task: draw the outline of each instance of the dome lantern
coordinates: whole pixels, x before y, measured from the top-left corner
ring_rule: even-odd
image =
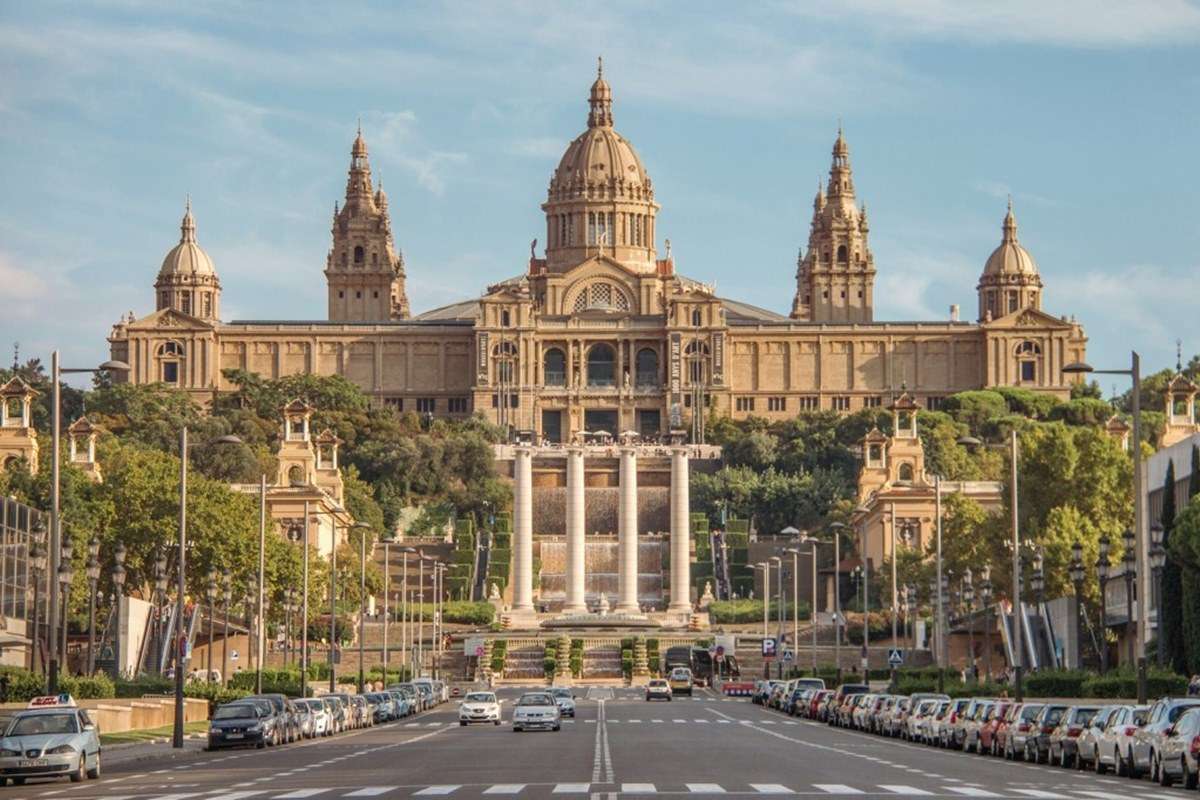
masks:
[[[1025,308],[1040,309],[1042,282],[1037,264],[1031,254],[1019,243],[1017,225],[1010,196],[1002,227],[1002,241],[988,258],[978,285],[980,321],[999,318]]]

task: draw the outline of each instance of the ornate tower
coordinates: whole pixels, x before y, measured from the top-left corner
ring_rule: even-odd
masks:
[[[570,143],[550,181],[547,200],[542,206],[547,222],[546,265],[550,272],[563,272],[595,255],[604,254],[635,270],[650,271],[656,269],[655,238],[655,218],[659,206],[654,200],[653,185],[636,151],[613,127],[612,89],[602,75],[602,62],[590,91],[587,129]]]
[[[208,321],[216,321],[219,317],[220,283],[211,259],[197,243],[195,219],[192,214],[189,197],[180,227],[181,235],[179,243],[165,256],[155,283],[156,297],[156,310],[170,309]]]
[[[827,191],[819,185],[815,199],[807,253],[798,257],[797,286],[791,317],[798,320],[820,322],[868,322],[873,320],[873,287],[875,272],[873,257],[868,245],[868,224],[865,206],[860,210],[856,203],[848,146],[840,127],[833,149]]]
[[[1006,215],[1003,222],[1001,243],[988,258],[977,288],[979,300],[979,321],[986,321],[999,318],[1026,308],[1040,309],[1043,284],[1036,263],[1028,251],[1018,243],[1016,222],[1010,198]]]
[[[410,311],[405,289],[405,273],[402,255],[394,247],[386,194],[381,187],[373,192],[367,149],[360,127],[353,144],[344,206],[340,208],[335,204],[332,229],[332,247],[327,257],[328,317],[330,321],[367,322],[409,318]]]

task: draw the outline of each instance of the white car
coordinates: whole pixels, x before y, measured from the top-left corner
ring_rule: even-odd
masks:
[[[550,693],[545,691],[524,693],[518,700],[513,712],[512,722],[513,732],[519,732],[539,728],[557,731],[561,730],[561,715],[558,704]]]
[[[326,736],[332,734],[332,716],[324,701],[317,699],[301,699],[294,702],[304,705],[311,716],[312,724],[310,735],[316,737]]]
[[[490,722],[497,726],[501,724],[501,717],[500,702],[493,692],[469,692],[460,704],[459,711],[459,718],[460,726],[466,726],[471,723],[479,722],[484,723]]]

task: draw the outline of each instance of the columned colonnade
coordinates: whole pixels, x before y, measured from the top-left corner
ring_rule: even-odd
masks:
[[[637,446],[621,445],[619,449],[618,569],[618,592],[616,613],[639,614],[638,585],[638,533]],[[670,493],[670,588],[669,613],[690,613],[689,455],[684,446],[670,448],[671,470]],[[570,614],[586,613],[587,609],[585,593],[585,446],[573,445],[567,448],[566,489],[566,594],[564,612]],[[531,446],[519,446],[515,448],[514,485],[513,579],[513,612],[521,615],[533,613],[532,509],[533,505],[532,462],[535,449]]]

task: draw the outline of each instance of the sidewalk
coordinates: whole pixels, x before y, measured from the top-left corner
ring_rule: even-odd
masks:
[[[152,741],[110,745],[102,747],[103,763],[107,766],[136,763],[142,761],[158,761],[191,758],[202,752],[206,742],[206,737],[194,734],[189,738],[185,738],[183,749],[177,750],[172,747],[169,739]]]

